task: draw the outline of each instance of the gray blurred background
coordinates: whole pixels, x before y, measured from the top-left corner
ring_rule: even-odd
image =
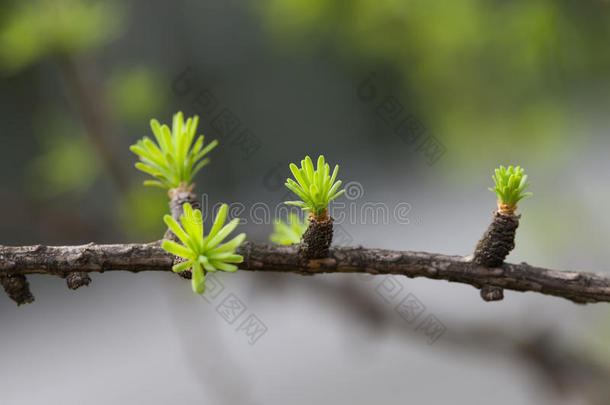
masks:
[[[242,229],[251,241],[266,242],[273,229],[270,221],[255,225],[248,211],[259,202],[274,207],[288,196],[281,183],[289,173],[287,163],[323,153],[331,164],[340,163],[340,178],[359,187],[357,197],[340,197],[336,203],[408,205],[406,219],[384,223],[357,219],[340,223],[341,244],[469,255],[488,224],[496,201],[489,188],[494,166],[520,163],[530,176],[534,197],[521,201],[517,247],[508,258],[550,268],[605,272],[610,221],[607,167],[610,81],[610,5],[606,1],[468,0],[462,2],[278,0],[123,1],[38,0],[0,2],[0,167],[3,173],[0,185],[0,243],[5,245],[146,242],[161,237],[168,198],[162,190],[144,188],[128,146],[150,132],[148,122],[152,117],[168,124],[174,111],[200,115],[200,133],[220,141],[209,165],[196,176],[197,191],[210,206],[222,202],[244,204]],[[486,304],[472,287],[434,280],[336,275],[310,277],[252,273],[218,274],[208,285],[207,299],[193,294],[188,283],[171,274],[94,273],[92,285],[72,293],[61,279],[42,276],[29,277],[36,303],[19,307],[0,293],[0,402],[4,404],[208,403],[221,404],[353,404],[386,403],[609,404],[610,323],[606,304],[583,306],[539,294],[506,292],[504,301]],[[404,319],[395,308],[409,296],[424,308],[417,319]],[[426,319],[439,321],[443,331],[431,337],[422,324]],[[226,299],[241,304],[240,316],[227,320]],[[265,332],[249,335],[247,320],[255,319]],[[409,131],[396,129],[401,120],[408,119]]]

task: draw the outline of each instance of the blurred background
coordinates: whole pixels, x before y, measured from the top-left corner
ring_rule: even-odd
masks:
[[[6,245],[144,242],[159,239],[165,230],[161,218],[168,209],[166,192],[140,185],[146,176],[134,169],[128,146],[149,133],[151,117],[169,124],[174,111],[200,115],[200,132],[221,143],[195,180],[205,208],[220,202],[244,204],[242,229],[251,241],[267,242],[273,229],[270,219],[255,224],[250,209],[264,203],[272,208],[289,197],[282,184],[291,161],[323,153],[331,164],[340,163],[340,179],[355,184],[359,193],[337,199],[337,204],[407,206],[405,221],[344,220],[335,230],[340,244],[469,255],[488,224],[496,201],[489,188],[494,166],[519,163],[530,176],[534,197],[521,201],[517,246],[507,260],[560,269],[606,272],[610,223],[607,166],[610,88],[610,3],[600,0],[439,1],[209,0],[156,1],[5,0],[0,3],[0,209],[0,243]],[[7,404],[206,403],[223,404],[398,403],[610,404],[610,315],[606,304],[580,306],[558,298],[507,291],[503,302],[485,303],[473,287],[423,279],[331,275],[311,277],[251,273],[219,274],[209,282],[205,298],[193,294],[188,283],[171,274],[92,274],[93,284],[72,293],[60,278],[29,276],[36,303],[19,307],[0,293],[0,402]],[[415,320],[398,309],[406,302],[416,302],[420,309]],[[238,314],[224,310],[228,302],[238,303]],[[442,325],[431,334],[426,320]]]

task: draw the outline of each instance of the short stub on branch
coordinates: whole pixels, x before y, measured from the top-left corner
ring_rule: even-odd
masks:
[[[496,267],[501,266],[507,256],[514,247],[516,230],[519,224],[520,216],[512,213],[513,212],[499,209],[493,213],[493,219],[482,238],[477,244],[473,258],[473,264],[489,267]],[[481,290],[481,297],[486,301],[497,301],[503,299],[503,292],[501,287],[485,286]]]
[[[480,296],[481,294],[482,299],[488,302],[495,301],[499,301],[503,299],[503,289],[500,287],[492,286],[486,285],[488,286],[483,286],[480,291]]]
[[[326,211],[321,215],[310,214],[310,218],[308,227],[302,237],[299,247],[299,253],[304,260],[318,259],[328,257],[333,235],[333,223],[334,219],[330,216],[326,216]]]
[[[83,286],[88,286],[92,281],[87,272],[70,272],[66,277],[66,282],[69,289],[75,290]]]
[[[0,275],[0,283],[9,297],[19,305],[30,303],[34,302],[34,297],[31,293],[29,288],[29,284],[25,276],[18,274],[13,275]]]
[[[474,254],[473,261],[476,264],[488,267],[497,267],[501,265],[515,245],[515,236],[516,230],[519,224],[520,215],[509,214],[505,214],[495,211],[493,215],[493,219],[482,238],[477,244]]]

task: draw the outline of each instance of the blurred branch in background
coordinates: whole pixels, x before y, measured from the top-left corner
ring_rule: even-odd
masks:
[[[113,2],[86,2],[78,0],[38,0],[34,1],[14,3],[0,28],[0,64],[8,74],[15,74],[29,66],[48,58],[53,59],[57,62],[69,96],[80,111],[85,128],[115,186],[121,191],[125,191],[129,178],[121,166],[122,159],[117,159],[114,151],[118,149],[113,146],[104,132],[109,120],[104,115],[102,106],[103,98],[87,85],[74,59],[91,50],[105,45],[118,37],[122,31],[123,19],[123,9]],[[66,154],[65,158],[72,158]]]
[[[129,175],[122,162],[125,161],[116,155],[117,148],[105,134],[108,121],[104,114],[100,99],[104,100],[91,89],[87,87],[86,83],[75,63],[70,56],[65,54],[56,56],[59,68],[67,89],[71,97],[82,115],[83,122],[88,134],[97,150],[107,172],[110,176],[112,181],[119,191],[123,194],[127,191]]]
[[[97,152],[83,129],[78,125],[58,112],[49,110],[47,114],[39,114],[35,123],[36,137],[41,150],[29,163],[27,170],[29,185],[32,195],[43,199],[61,196],[71,192],[80,197],[83,193],[78,193],[89,188],[103,169]]]
[[[527,333],[520,333],[524,329],[508,325],[479,324],[466,322],[452,323],[444,320],[447,332],[437,343],[451,349],[467,350],[490,361],[499,356],[505,357],[509,360],[519,362],[521,366],[531,365],[541,378],[557,403],[573,404],[606,405],[610,392],[607,382],[610,378],[610,368],[597,356],[559,338],[559,332],[550,327],[541,326],[529,327]],[[343,283],[336,283],[323,280],[313,283],[303,283],[309,294],[331,301],[330,307],[344,311],[338,317],[346,316],[357,317],[359,323],[377,334],[385,330],[393,330],[403,333],[409,342],[426,343],[425,335],[413,331],[406,322],[393,311],[388,311],[388,306],[360,287],[351,279]],[[284,284],[292,284],[279,277],[266,277],[264,281],[256,282],[258,292],[263,287],[268,294],[286,289]]]
[[[54,102],[37,101],[42,97],[31,99],[36,119],[32,120],[34,137],[38,141],[40,150],[27,165],[28,188],[37,201],[70,196],[83,200],[89,197],[84,192],[91,189],[96,180],[105,174],[119,193],[116,204],[108,205],[108,214],[114,217],[113,225],[118,229],[135,238],[149,238],[161,232],[160,225],[149,222],[150,216],[160,216],[168,208],[164,198],[134,185],[132,176],[121,153],[131,140],[121,138],[122,134],[138,131],[145,120],[159,111],[167,100],[159,96],[166,85],[164,78],[155,68],[139,64],[113,64],[110,73],[100,69],[90,69],[89,58],[97,62],[103,59],[101,53],[106,46],[122,35],[126,22],[126,7],[123,3],[74,0],[34,0],[9,3],[0,16],[0,68],[10,76],[27,76],[32,74],[30,67],[50,62],[56,65],[61,80],[51,79],[62,84],[66,98],[74,108],[66,108],[55,92],[49,95]],[[43,79],[47,71],[40,69],[32,72]],[[92,222],[89,226],[103,234],[103,229]],[[80,239],[65,231],[66,237]]]

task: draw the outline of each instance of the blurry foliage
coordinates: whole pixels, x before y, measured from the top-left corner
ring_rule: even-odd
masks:
[[[354,74],[367,75],[369,71],[388,67],[398,75],[404,91],[394,95],[447,146],[447,157],[459,160],[461,166],[496,165],[498,160],[521,159],[524,154],[547,159],[549,164],[558,164],[569,148],[568,134],[583,129],[570,127],[575,121],[574,103],[568,99],[584,91],[595,92],[606,100],[610,75],[610,54],[606,49],[610,31],[610,7],[602,2],[590,1],[576,3],[565,1],[539,0],[501,1],[467,0],[458,2],[411,0],[354,0],[347,2],[316,0],[266,0],[257,6],[274,41],[288,52],[312,48],[333,46],[346,63],[359,66]],[[477,159],[465,159],[471,156],[477,150]]]
[[[0,11],[0,68],[9,73],[14,73],[45,58],[63,55],[78,55],[102,46],[117,38],[123,31],[125,13],[124,4],[116,1],[70,0],[30,0],[7,3]],[[28,186],[37,197],[45,199],[81,193],[89,188],[101,174],[102,169],[97,150],[90,143],[89,138],[83,129],[65,119],[61,112],[51,109],[35,121],[40,145],[40,152],[28,165]],[[132,68],[118,69],[106,82],[104,99],[110,113],[115,117],[126,122],[138,122],[163,108],[163,97],[159,97],[165,84],[154,70],[141,66]],[[124,196],[116,212],[117,228],[134,238],[157,238],[165,232],[163,224],[149,219],[161,217],[168,209],[166,196],[138,186],[133,188]]]
[[[518,253],[520,258],[526,259],[532,263],[543,261],[558,266],[576,262],[583,252],[589,252],[591,259],[603,258],[607,248],[608,231],[600,222],[599,216],[584,206],[580,197],[573,189],[561,190],[547,185],[544,191],[537,191],[542,186],[537,183],[536,193],[537,197],[528,202],[521,210],[527,219],[520,222],[518,233],[519,242],[516,249],[512,254]],[[568,211],[570,215],[561,215]]]
[[[41,151],[29,164],[28,171],[31,185],[39,197],[46,198],[52,198],[66,193],[83,191],[93,184],[100,172],[101,167],[96,151],[82,132],[82,130],[69,121],[60,119],[58,115],[53,115],[53,118],[39,118],[40,126],[45,128],[40,133],[39,140]]]
[[[160,97],[168,86],[161,76],[151,69],[143,66],[139,66],[128,69],[121,70],[114,73],[107,82],[106,87],[107,101],[109,110],[117,117],[129,123],[138,123],[149,116],[158,114],[164,106],[165,97]]]
[[[296,213],[290,213],[287,221],[285,222],[278,218],[273,221],[274,231],[270,236],[270,241],[278,245],[285,245],[296,244],[300,242],[302,236],[306,230],[309,224],[307,217],[303,222]]]
[[[123,198],[119,217],[120,221],[117,226],[120,230],[124,232],[129,239],[134,240],[158,239],[164,233],[166,228],[162,221],[156,221],[151,219],[160,218],[169,211],[167,195],[156,190],[137,184],[131,188],[127,195]]]
[[[17,71],[47,56],[57,54],[72,54],[81,52],[107,43],[120,34],[123,20],[123,9],[117,3],[108,1],[60,0],[36,0],[16,2],[11,10],[5,13],[0,29],[0,65],[10,72]]]

